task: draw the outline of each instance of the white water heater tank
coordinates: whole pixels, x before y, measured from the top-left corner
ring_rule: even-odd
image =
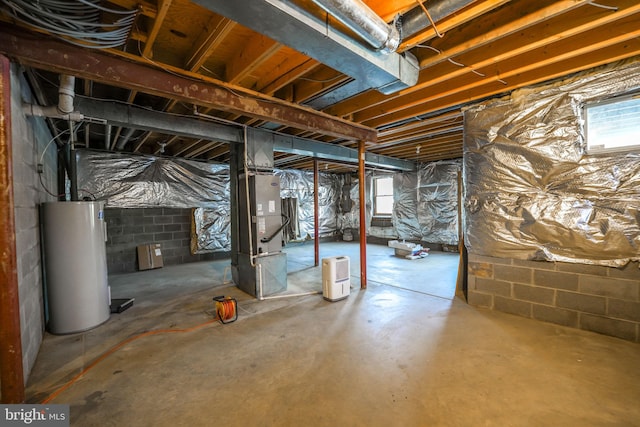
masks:
[[[323,298],[329,301],[337,301],[348,297],[350,293],[350,261],[348,256],[336,256],[322,259]]]

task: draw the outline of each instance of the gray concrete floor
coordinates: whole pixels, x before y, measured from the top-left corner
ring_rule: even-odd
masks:
[[[640,426],[640,345],[623,340],[471,307],[452,296],[457,267],[457,255],[434,253],[425,259],[411,261],[393,257],[391,248],[368,245],[368,290],[359,290],[357,244],[335,243],[322,245],[321,256],[344,255],[352,256],[352,293],[345,301],[327,302],[319,295],[259,301],[223,282],[229,279],[228,261],[184,265],[110,277],[113,297],[136,297],[135,306],[88,332],[64,336],[46,335],[27,389],[29,402],[38,403],[56,394],[51,403],[70,403],[73,426],[330,426]],[[313,268],[313,245],[287,247],[289,266],[289,292],[321,289],[321,268]],[[224,294],[238,298],[239,320],[226,326],[213,321],[212,296]],[[158,330],[174,331],[144,335],[140,333]],[[87,368],[82,378],[68,382]],[[132,337],[111,353],[104,353]]]

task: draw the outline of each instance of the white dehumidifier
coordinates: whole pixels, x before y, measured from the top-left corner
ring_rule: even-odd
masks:
[[[335,257],[323,258],[322,265],[323,295],[324,299],[330,301],[337,301],[348,297],[350,293],[350,264],[349,257],[345,256],[337,256]]]

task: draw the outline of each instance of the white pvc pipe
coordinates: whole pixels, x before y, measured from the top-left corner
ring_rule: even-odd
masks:
[[[74,110],[74,105],[73,105],[75,93],[75,77],[68,75],[61,75],[60,80],[60,84],[58,92],[59,96],[58,105],[58,109],[60,113],[65,114],[71,114]]]

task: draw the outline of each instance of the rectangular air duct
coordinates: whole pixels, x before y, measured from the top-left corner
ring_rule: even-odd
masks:
[[[240,24],[311,57],[322,63],[355,79],[362,90],[375,89],[384,94],[390,94],[417,84],[419,68],[417,60],[409,53],[385,53],[369,48],[358,41],[350,38],[327,25],[325,21],[319,19],[310,13],[289,2],[278,0],[193,0],[197,3]]]

